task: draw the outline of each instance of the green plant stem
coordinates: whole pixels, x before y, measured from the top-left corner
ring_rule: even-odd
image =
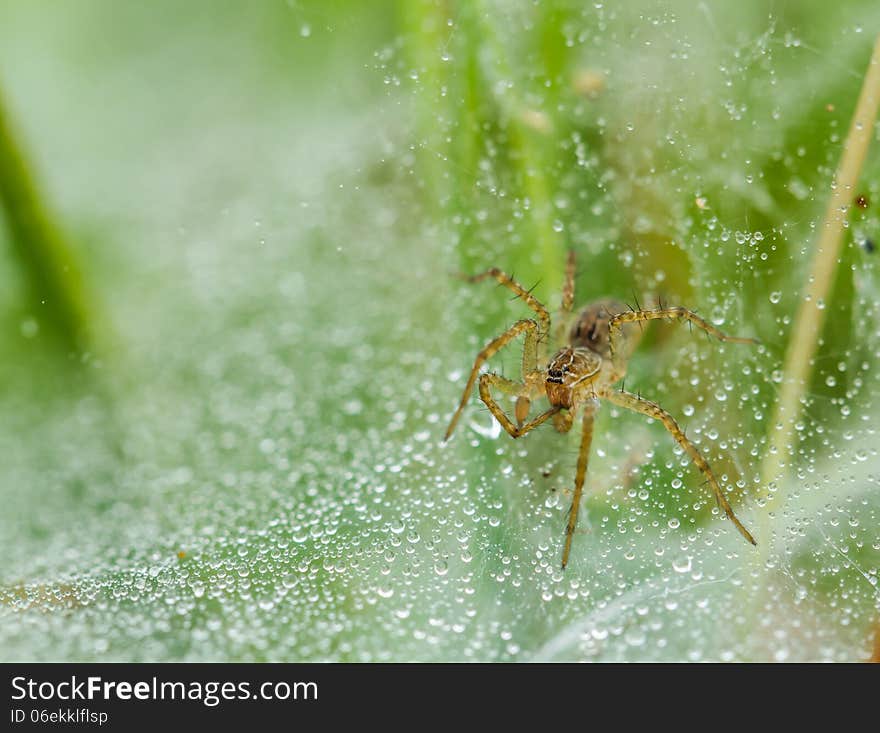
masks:
[[[14,133],[0,91],[0,203],[9,231],[14,254],[24,272],[33,295],[35,315],[39,323],[55,333],[66,348],[78,352],[88,351],[91,344],[90,314],[81,278],[72,253],[44,206],[24,155]]]
[[[541,137],[554,135],[551,117],[546,117],[549,130],[536,129],[525,121],[530,113],[512,85],[501,95],[495,95],[508,130],[511,157],[521,178],[524,196],[528,199],[529,203],[533,244],[540,254],[543,282],[546,292],[557,293],[562,286],[565,252],[561,236],[553,227],[551,186],[545,171],[552,170],[551,161],[543,148]],[[483,39],[491,50],[498,78],[502,81],[514,78],[503,46],[492,23],[492,16],[488,9],[479,4]]]
[[[417,157],[421,183],[424,188],[424,199],[435,214],[448,194],[448,182],[444,177],[443,161],[450,153],[442,135],[442,127],[437,124],[438,110],[444,110],[444,99],[439,91],[449,85],[449,72],[441,60],[441,52],[449,32],[446,26],[446,14],[443,7],[428,0],[398,0],[397,13],[406,43],[406,54],[410,67],[409,71],[417,74],[416,88],[420,90],[418,102],[415,107],[417,138],[415,153]]]
[[[775,506],[784,504],[786,480],[799,441],[795,426],[800,416],[803,397],[808,388],[819,337],[824,323],[825,305],[833,283],[855,190],[873,131],[880,101],[880,36],[878,36],[864,80],[832,188],[831,196],[819,235],[786,355],[780,394],[771,426],[770,443],[762,463],[761,488],[767,500],[766,510],[761,518],[762,530],[759,534],[763,557],[769,550],[769,515]],[[768,492],[769,484],[776,481],[776,492]]]

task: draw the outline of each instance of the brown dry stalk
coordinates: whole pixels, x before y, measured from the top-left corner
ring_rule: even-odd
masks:
[[[832,186],[831,196],[819,235],[786,355],[781,389],[771,427],[769,448],[764,457],[761,474],[761,490],[767,499],[767,513],[784,499],[784,485],[798,442],[795,426],[800,416],[802,399],[808,388],[818,341],[822,332],[826,302],[833,283],[855,190],[873,133],[880,100],[880,36],[878,36],[844,146],[842,156]],[[768,486],[775,481],[777,490],[770,496]],[[770,538],[763,532],[763,544],[766,548]],[[769,528],[765,518],[763,529]]]

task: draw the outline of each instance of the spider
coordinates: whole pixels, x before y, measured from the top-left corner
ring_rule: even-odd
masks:
[[[512,291],[535,312],[537,319],[521,319],[488,344],[477,355],[461,399],[445,433],[444,442],[450,438],[479,376],[479,396],[501,425],[514,438],[519,438],[551,419],[556,430],[563,434],[571,430],[577,413],[581,411],[582,433],[572,502],[568,515],[562,561],[563,571],[568,562],[587,470],[595,417],[601,399],[660,421],[706,477],[721,508],[747,541],[756,546],[754,538],[736,516],[709,465],[672,416],[657,404],[613,386],[625,377],[628,362],[640,339],[642,322],[660,319],[677,319],[687,321],[722,341],[741,344],[756,344],[756,339],[728,336],[687,308],[659,306],[653,309],[633,309],[613,299],[598,300],[585,306],[578,314],[572,314],[575,286],[575,254],[570,250],[567,261],[559,322],[555,335],[557,343],[564,344],[548,361],[543,351],[551,330],[551,320],[547,308],[510,276],[496,268],[463,279],[473,283],[491,278]],[[521,381],[514,381],[492,372],[479,373],[482,365],[497,352],[521,334],[525,334]],[[492,395],[493,389],[515,398],[512,420]],[[545,395],[551,406],[529,420],[532,400]]]

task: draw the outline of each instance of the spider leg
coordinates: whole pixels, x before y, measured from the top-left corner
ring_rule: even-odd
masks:
[[[697,448],[686,436],[672,416],[657,404],[628,392],[609,390],[603,396],[611,402],[621,407],[658,419],[681,446],[706,477],[720,506],[746,540],[753,545],[757,544],[753,537],[735,515],[712,470]]]
[[[557,325],[557,332],[556,336],[558,344],[566,343],[565,336],[565,331],[568,325],[568,320],[567,316],[571,313],[573,307],[575,291],[575,283],[576,267],[575,254],[574,250],[569,250],[567,258],[560,313],[562,317]]]
[[[567,258],[565,273],[565,279],[562,294],[561,310],[565,313],[570,313],[573,307],[575,291],[575,285],[576,263],[574,250],[569,250]]]
[[[492,373],[485,373],[480,376],[479,385],[480,398],[486,405],[505,430],[514,438],[520,437],[541,425],[548,419],[560,411],[561,407],[552,407],[525,424],[519,425],[510,420],[501,407],[491,395],[491,387],[496,387],[509,394],[518,394],[523,398],[530,390],[529,384],[518,384]]]
[[[592,399],[586,404],[584,411],[582,433],[576,473],[574,495],[568,517],[562,561],[562,569],[564,570],[568,562],[573,538],[578,518],[579,508],[587,471],[593,432],[594,419],[598,405],[598,400]]]
[[[570,410],[563,411],[554,416],[554,426],[557,432],[564,433],[569,432],[573,424],[574,412]]]
[[[516,294],[520,298],[535,312],[541,327],[540,334],[542,339],[550,332],[550,316],[545,306],[532,295],[530,291],[525,288],[510,276],[499,269],[494,267],[473,276],[461,275],[462,279],[472,283],[477,283],[489,278],[493,278]]]
[[[533,319],[523,319],[515,323],[503,333],[491,341],[478,353],[459,404],[451,419],[444,437],[444,442],[449,439],[469,398],[477,378],[480,367],[499,350],[522,333],[526,333],[522,362],[523,375],[528,375],[536,370],[537,358],[537,335],[538,325]]]
[[[756,339],[732,336],[725,334],[692,311],[680,306],[666,307],[661,306],[655,309],[630,311],[616,314],[612,316],[609,322],[609,347],[612,360],[615,356],[617,335],[624,323],[639,323],[652,320],[663,319],[677,319],[684,320],[724,342],[746,344],[755,344],[759,343]]]
[[[529,379],[525,382],[516,382],[494,373],[481,375],[479,392],[482,400],[495,415],[495,410],[484,397],[484,391],[483,382],[485,377],[489,382],[489,386],[498,388],[503,393],[517,397],[514,413],[517,427],[522,427],[528,415],[531,404],[531,395],[533,391],[531,385],[535,383],[535,379]],[[490,397],[493,406],[496,402]],[[540,371],[533,374],[540,375]]]

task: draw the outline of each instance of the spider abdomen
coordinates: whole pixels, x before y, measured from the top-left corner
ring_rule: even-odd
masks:
[[[593,302],[583,308],[579,313],[570,332],[570,343],[572,347],[587,348],[606,359],[610,359],[610,320],[615,315],[630,310],[624,303],[610,298],[605,298]],[[638,328],[633,328],[634,324],[622,324],[616,343],[621,359],[628,359],[634,350],[640,333]]]

